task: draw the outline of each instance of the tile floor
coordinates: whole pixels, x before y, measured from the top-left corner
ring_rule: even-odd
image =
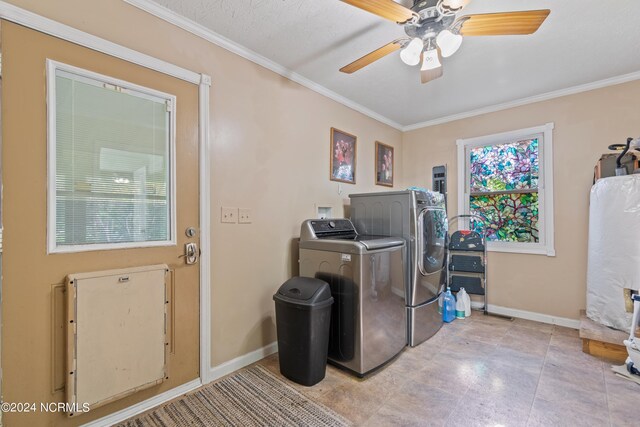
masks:
[[[330,407],[360,426],[575,426],[640,426],[640,386],[615,376],[609,369],[609,363],[583,353],[577,330],[517,319],[511,321],[474,312],[471,318],[445,325],[432,339],[415,348],[407,349],[393,362],[376,374],[362,380],[329,366],[325,380],[311,388],[289,382],[306,395]],[[279,374],[277,354],[258,362]]]

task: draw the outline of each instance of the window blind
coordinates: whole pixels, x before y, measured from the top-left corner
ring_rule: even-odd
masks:
[[[98,80],[56,69],[55,86],[56,123],[55,224],[56,246],[104,244],[170,240],[171,221],[170,166],[170,110],[166,99],[109,84]]]

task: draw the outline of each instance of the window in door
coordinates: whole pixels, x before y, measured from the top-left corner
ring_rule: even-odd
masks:
[[[175,97],[170,95],[53,61],[48,61],[48,141],[49,153],[48,176],[48,246],[49,252],[66,252],[133,247],[175,245],[175,186],[174,161]]]
[[[459,169],[462,173],[459,179],[459,193],[462,197],[458,204],[462,214],[469,214],[479,216],[483,221],[471,221],[470,227],[485,233],[489,250],[509,252],[535,253],[553,255],[553,227],[552,164],[552,135],[553,123],[544,126],[500,134],[458,141]]]

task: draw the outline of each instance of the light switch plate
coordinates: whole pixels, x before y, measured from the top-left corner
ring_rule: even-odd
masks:
[[[239,211],[239,223],[242,224],[247,224],[252,223],[253,215],[252,209],[244,208],[240,208]]]
[[[226,207],[222,207],[221,210],[221,222],[224,223],[237,223],[238,212],[238,208]]]

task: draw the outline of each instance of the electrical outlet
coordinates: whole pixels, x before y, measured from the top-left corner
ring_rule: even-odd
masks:
[[[243,224],[247,224],[252,223],[253,215],[252,209],[243,208],[239,208],[239,223]]]
[[[238,214],[238,208],[222,207],[221,210],[221,222],[224,223],[236,223],[239,221],[237,220]]]

